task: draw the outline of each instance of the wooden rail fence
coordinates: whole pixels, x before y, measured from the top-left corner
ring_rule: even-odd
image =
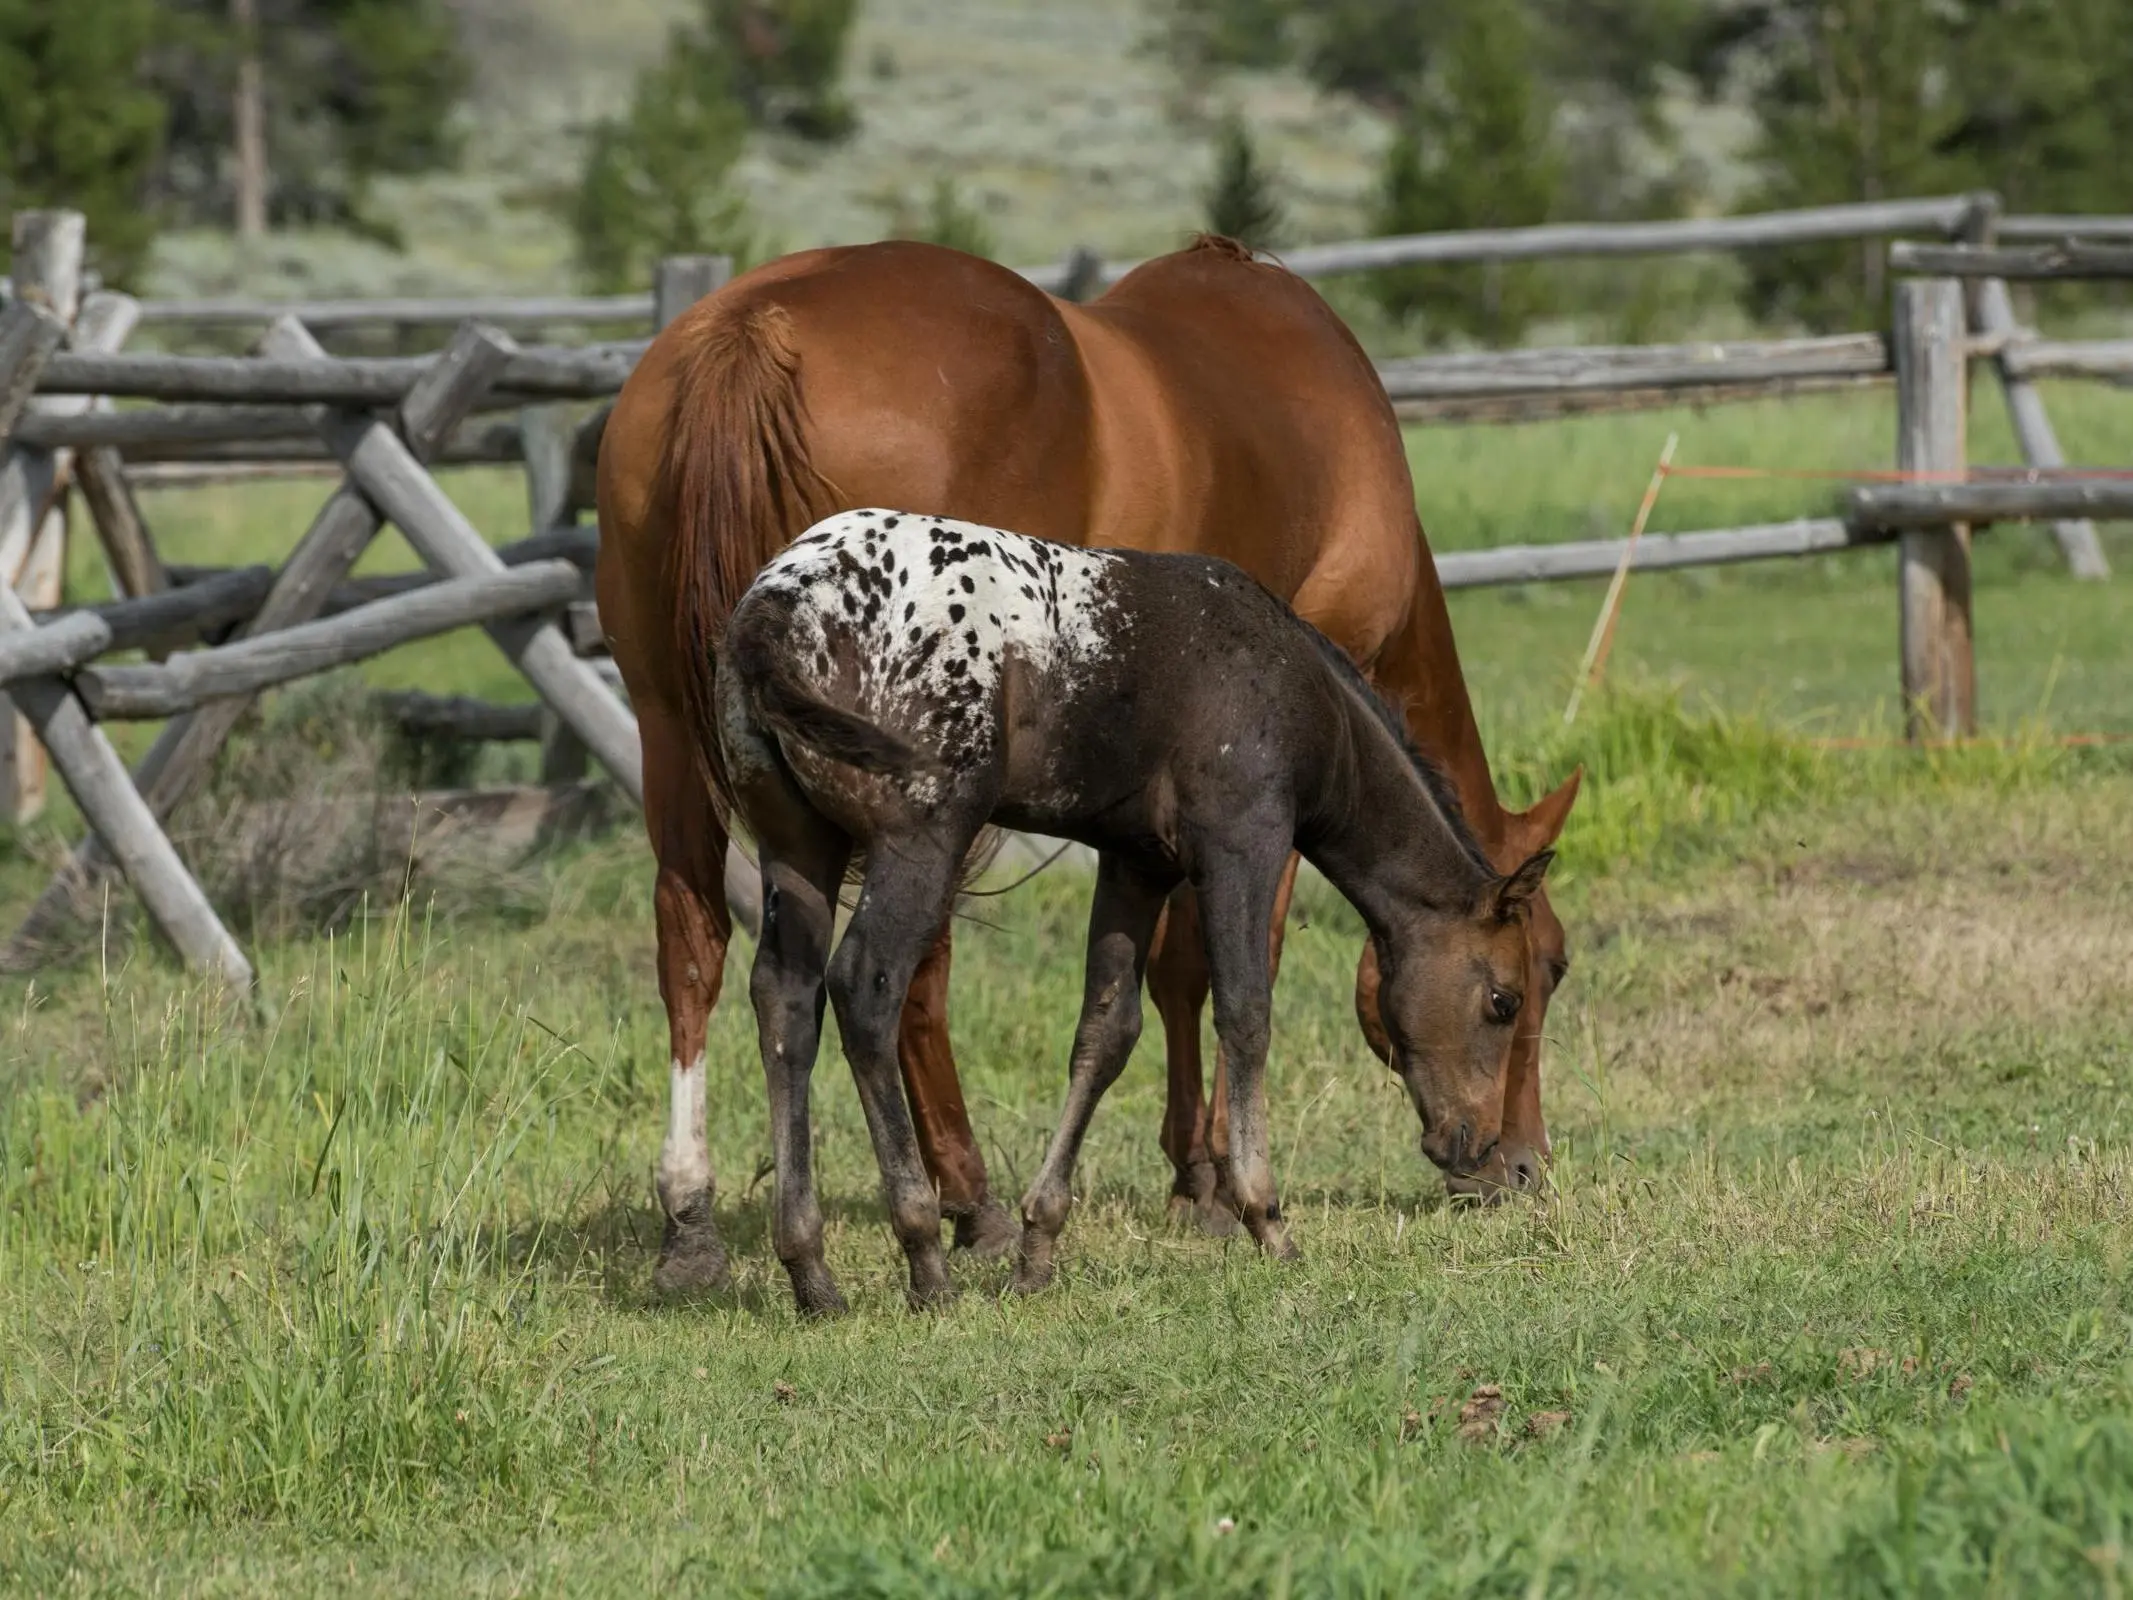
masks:
[[[253,357],[126,352],[125,337],[144,320],[246,320],[260,307],[143,306],[121,295],[79,293],[82,228],[68,213],[24,213],[15,218],[17,292],[0,321],[0,696],[0,725],[26,719],[23,736],[6,740],[0,797],[19,819],[37,804],[33,765],[48,751],[91,828],[0,955],[0,968],[34,966],[53,928],[115,867],[189,966],[247,984],[250,968],[163,832],[172,812],[198,789],[245,709],[262,690],[448,631],[479,626],[529,683],[535,702],[511,706],[425,693],[381,697],[387,717],[418,739],[539,741],[543,781],[578,795],[593,763],[641,803],[638,739],[589,591],[597,532],[584,524],[605,411],[644,345],[520,346],[488,317],[496,302],[450,302],[457,329],[433,356],[380,359],[329,356],[310,327],[360,321],[350,305],[275,317]],[[2040,376],[2133,380],[2133,341],[2051,342],[2017,326],[2004,278],[2121,270],[2133,224],[2121,219],[2000,219],[1986,196],[1698,222],[1555,228],[1330,247],[1298,256],[1317,275],[1403,262],[1735,248],[1926,229],[1951,239],[1891,248],[1898,282],[1890,334],[1438,355],[1384,362],[1378,371],[1397,410],[1411,416],[1489,418],[1892,381],[1897,390],[1897,463],[1921,480],[1854,489],[1842,516],[1643,538],[1631,555],[1636,570],[1664,570],[1898,546],[1903,702],[1918,737],[1965,732],[1975,724],[1969,560],[1971,530],[1997,520],[2051,521],[2077,574],[2107,575],[2090,518],[2133,517],[2133,478],[2068,471],[2033,384]],[[280,568],[200,569],[166,564],[131,493],[143,472],[264,467],[336,471],[342,480]],[[1447,589],[1601,576],[1617,570],[1622,540],[1448,552],[1436,564]],[[469,524],[428,468],[458,461],[518,462],[525,472],[530,538],[494,549]],[[663,262],[651,295],[522,307],[519,324],[649,317],[661,327],[730,274],[720,257]],[[2004,385],[2033,482],[1965,481],[1967,374],[1982,359]],[[81,489],[118,597],[96,606],[61,606],[65,494]],[[422,571],[355,579],[354,565],[388,521],[409,540]],[[164,722],[146,757],[128,774],[99,725],[129,718]],[[726,889],[744,923],[754,923],[754,874],[734,852]],[[1083,251],[1060,281],[1081,293],[1117,275]],[[392,302],[381,313],[413,323],[439,302]]]

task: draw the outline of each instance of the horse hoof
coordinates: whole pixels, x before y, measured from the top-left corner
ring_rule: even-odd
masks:
[[[977,1259],[992,1259],[1004,1255],[1013,1247],[1019,1236],[1019,1229],[1011,1214],[997,1201],[988,1197],[973,1211],[957,1215],[954,1220],[953,1247]]]
[[[949,1309],[958,1297],[958,1291],[951,1283],[943,1282],[923,1286],[914,1283],[907,1293],[907,1304],[913,1312],[937,1311]]]
[[[822,1319],[847,1314],[848,1306],[825,1266],[816,1265],[806,1269],[791,1271],[796,1307],[802,1316],[809,1319]]]
[[[1025,1297],[1037,1294],[1048,1288],[1054,1280],[1055,1270],[1049,1262],[1039,1263],[1026,1260],[1018,1266],[1010,1286],[1011,1292],[1017,1296]]]
[[[664,1294],[688,1294],[725,1289],[731,1276],[727,1253],[706,1205],[696,1214],[683,1218],[668,1217],[660,1258],[653,1276],[654,1288]]]

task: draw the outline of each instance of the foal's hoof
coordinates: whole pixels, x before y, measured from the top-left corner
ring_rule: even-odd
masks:
[[[668,1216],[660,1258],[653,1276],[654,1287],[663,1294],[687,1294],[722,1289],[729,1283],[730,1271],[726,1250],[711,1217],[709,1201],[699,1201],[680,1216]]]
[[[977,1259],[991,1259],[1004,1255],[1013,1247],[1019,1235],[1019,1230],[1012,1216],[998,1201],[988,1197],[973,1210],[954,1217],[953,1247]]]
[[[911,1311],[918,1312],[944,1310],[951,1306],[959,1296],[956,1288],[945,1277],[936,1282],[913,1283],[907,1292],[907,1303]]]
[[[1054,1279],[1053,1242],[1050,1238],[1033,1230],[1026,1230],[1023,1237],[1021,1255],[1009,1289],[1017,1296],[1033,1295],[1050,1286]]]
[[[847,1304],[826,1267],[819,1262],[788,1267],[798,1311],[804,1318],[819,1319],[844,1315],[848,1310]]]

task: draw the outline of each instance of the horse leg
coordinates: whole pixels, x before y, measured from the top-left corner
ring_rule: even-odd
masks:
[[[954,1225],[954,1246],[984,1258],[1001,1254],[1016,1240],[1015,1223],[1005,1208],[990,1195],[986,1171],[962,1096],[947,1027],[952,924],[945,920],[915,974],[899,1020],[898,1059],[925,1165],[936,1184],[942,1211]]]
[[[1109,852],[1100,857],[1098,879],[1092,905],[1086,958],[1084,1000],[1071,1057],[1066,1104],[1044,1161],[1022,1202],[1022,1253],[1013,1286],[1017,1293],[1033,1293],[1049,1284],[1054,1274],[1054,1246],[1071,1210],[1071,1176],[1097,1103],[1122,1071],[1138,1039],[1141,1026],[1140,989],[1156,927],[1170,885],[1150,879]]]
[[[658,979],[670,1029],[670,1108],[655,1184],[665,1221],[662,1247],[653,1282],[661,1291],[690,1290],[723,1285],[728,1273],[727,1256],[712,1215],[715,1188],[706,1135],[705,1045],[709,1015],[720,993],[731,922],[722,887],[727,834],[704,795],[680,721],[648,702],[640,706],[647,825],[656,858],[655,913]]]
[[[1226,1081],[1217,1101],[1227,1112],[1227,1167],[1240,1218],[1267,1254],[1286,1260],[1297,1253],[1284,1228],[1271,1167],[1265,1076],[1271,1013],[1271,967],[1268,928],[1285,870],[1277,858],[1257,859],[1248,852],[1218,855],[1197,884],[1201,900],[1217,1033]]]
[[[1147,986],[1163,1024],[1168,1085],[1160,1142],[1175,1171],[1168,1215],[1176,1223],[1195,1216],[1205,1231],[1220,1237],[1237,1231],[1233,1210],[1218,1202],[1219,1175],[1209,1149],[1200,1030],[1201,1011],[1210,990],[1197,901],[1189,886],[1181,885],[1172,895],[1160,918],[1147,965]]]
[[[1199,1113],[1201,1120],[1193,1145],[1204,1165],[1205,1179],[1196,1171],[1193,1181],[1207,1183],[1201,1215],[1205,1230],[1218,1236],[1233,1232],[1239,1211],[1229,1183],[1228,1153],[1229,1135],[1225,1053],[1218,1037],[1213,1093]],[[1286,927],[1300,856],[1291,851],[1276,890],[1273,914],[1268,933],[1268,989],[1277,981]],[[1196,928],[1192,958],[1200,963],[1199,994],[1207,994],[1204,940]],[[1197,1010],[1193,1018],[1195,1054],[1192,1089],[1196,1101],[1200,1095],[1197,1062]]]
[[[924,953],[935,937],[953,897],[963,850],[945,849],[937,836],[874,839],[857,907],[829,965],[829,991],[872,1138],[892,1227],[910,1263],[910,1300],[915,1309],[952,1297],[940,1236],[941,1206],[925,1169],[899,1078],[897,1035],[903,1003]]]
[[[834,926],[836,897],[850,852],[848,840],[816,818],[798,819],[774,841],[758,840],[763,890],[762,932],[749,983],[768,1091],[775,1172],[773,1243],[789,1277],[802,1315],[827,1315],[847,1309],[823,1257],[821,1214],[812,1179],[809,1091],[818,1048],[825,993],[824,978]]]

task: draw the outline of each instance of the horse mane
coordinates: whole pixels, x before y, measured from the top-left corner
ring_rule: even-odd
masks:
[[[1494,877],[1495,870],[1472,828],[1447,770],[1415,745],[1402,714],[1383,693],[1361,673],[1347,653],[1318,628],[1299,616],[1298,620],[1331,675],[1377,723],[1407,759],[1436,809],[1442,815],[1456,843],[1477,867]],[[1346,755],[1352,784],[1353,751]]]

